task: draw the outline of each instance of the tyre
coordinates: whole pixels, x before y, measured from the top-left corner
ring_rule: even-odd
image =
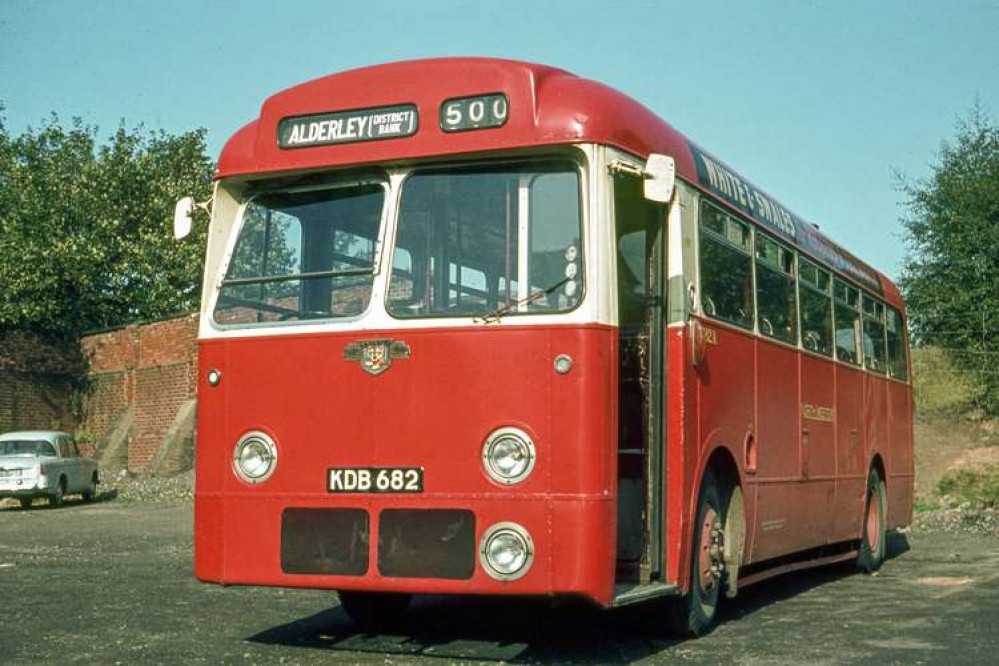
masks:
[[[82,494],[82,498],[84,502],[92,502],[96,496],[97,492],[98,478],[97,473],[95,472],[86,490]]]
[[[49,495],[49,502],[51,507],[59,507],[63,505],[66,486],[65,478],[60,478],[59,482],[58,482],[54,491]]]
[[[870,573],[879,569],[885,559],[887,538],[886,529],[886,487],[877,470],[872,468],[869,477],[865,495],[863,527],[859,552],[857,560],[857,567],[862,571]]]
[[[411,601],[411,595],[402,593],[388,593],[341,591],[338,594],[343,609],[357,625],[363,628],[376,628],[389,626],[401,619],[405,613]]]
[[[19,504],[22,509],[29,509],[32,505],[33,499],[31,498],[19,498]]]
[[[712,470],[707,470],[703,478],[699,494],[698,506],[694,528],[690,566],[690,588],[686,595],[673,601],[668,610],[671,633],[678,636],[698,637],[710,631],[715,621],[724,581],[724,530],[728,501],[727,495],[720,488]]]

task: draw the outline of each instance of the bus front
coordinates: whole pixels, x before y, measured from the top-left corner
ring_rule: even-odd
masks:
[[[196,499],[196,576],[206,582],[336,589],[354,617],[400,607],[411,593],[574,594],[608,605],[613,597],[616,555],[617,358],[612,270],[614,239],[607,217],[608,175],[602,146],[577,140],[570,117],[557,116],[558,132],[538,126],[540,80],[569,76],[516,63],[464,60],[392,65],[328,77],[279,94],[265,103],[260,118],[232,139],[221,157],[209,236],[199,340],[199,393]]]

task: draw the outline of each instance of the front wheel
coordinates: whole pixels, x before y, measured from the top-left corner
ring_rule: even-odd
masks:
[[[363,628],[374,628],[387,626],[399,620],[405,613],[410,603],[412,594],[392,593],[345,591],[338,592],[342,609],[347,613],[356,624]]]
[[[720,490],[713,472],[709,469],[705,474],[701,485],[697,515],[693,536],[690,576],[690,589],[681,599],[673,600],[669,610],[671,630],[677,635],[698,637],[710,631],[715,621],[723,583],[724,565],[724,529],[727,506],[727,496]]]
[[[858,568],[862,571],[870,573],[879,569],[885,559],[887,538],[885,526],[886,522],[886,487],[877,470],[872,468],[868,481],[864,509],[864,525],[857,563]]]

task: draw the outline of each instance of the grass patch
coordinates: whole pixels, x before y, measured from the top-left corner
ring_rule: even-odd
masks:
[[[953,470],[946,473],[938,483],[938,492],[942,495],[949,495],[961,502],[969,502],[977,506],[982,506],[988,508],[999,508],[999,464],[990,464],[980,468]]]
[[[975,407],[976,399],[981,391],[980,382],[959,368],[944,350],[934,347],[923,347],[912,349],[913,377],[913,394],[917,413],[924,416],[936,417],[959,416],[967,414]]]

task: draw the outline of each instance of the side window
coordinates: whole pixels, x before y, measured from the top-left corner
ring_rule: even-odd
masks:
[[[59,438],[57,444],[59,457],[64,458],[68,458],[72,457],[72,453],[71,449],[70,442],[67,438]]]
[[[908,379],[906,346],[906,339],[904,333],[903,320],[900,314],[896,309],[889,307],[887,311],[887,336],[889,369],[892,377],[905,381]]]
[[[863,336],[864,364],[870,370],[883,374],[887,374],[887,358],[885,328],[885,305],[865,294],[863,298]]]
[[[801,313],[801,331],[802,343],[805,349],[831,357],[833,353],[833,328],[830,274],[804,258],[799,258],[799,297]]]
[[[753,323],[753,300],[751,238],[749,226],[738,220],[705,203],[701,208],[700,255],[701,297],[702,310],[707,316],[734,324],[751,330]]]
[[[797,344],[797,310],[795,290],[795,256],[792,251],[763,234],[756,232],[756,253],[757,271],[756,275],[758,318],[759,330],[763,335],[793,344]]]
[[[835,344],[836,359],[860,366],[860,357],[858,351],[858,346],[860,327],[860,297],[859,290],[836,278],[833,285],[834,297]]]

